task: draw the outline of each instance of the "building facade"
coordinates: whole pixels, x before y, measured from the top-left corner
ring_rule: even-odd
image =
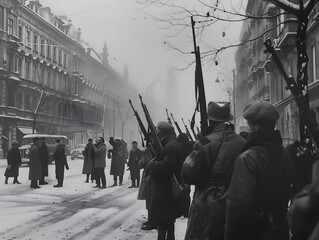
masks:
[[[110,136],[121,130],[119,111],[124,104],[120,97],[124,90],[126,95],[135,94],[134,89],[124,82],[120,74],[111,68],[106,61],[107,53],[99,54],[81,39],[81,29],[76,29],[66,17],[55,16],[48,7],[42,6],[39,0],[32,1],[16,0],[0,0],[0,137],[0,159],[11,146],[11,142],[17,139],[20,143],[23,135],[33,132],[51,134],[63,134],[68,136],[71,144],[85,143],[88,137],[95,137],[103,135]]]
[[[285,81],[274,63],[273,63],[270,55],[265,53],[263,43],[266,39],[270,38],[281,61],[288,74],[297,77],[297,53],[295,45],[297,25],[297,20],[293,15],[283,14],[283,11],[268,1],[259,0],[255,1],[249,0],[246,9],[247,13],[253,16],[265,16],[265,18],[257,19],[251,19],[243,24],[241,35],[241,40],[247,42],[238,48],[236,55],[236,109],[237,114],[236,118],[238,123],[237,127],[238,131],[247,130],[247,124],[242,118],[242,113],[245,106],[255,101],[262,100],[269,101],[276,107],[280,114],[280,117],[277,123],[277,127],[281,132],[285,145],[299,138],[299,115],[297,106],[291,94],[290,90],[287,90]],[[311,110],[317,119],[319,116],[319,90],[317,73],[318,61],[316,56],[319,37],[318,32],[318,12],[319,8],[317,4],[310,15],[307,37],[307,45],[309,60],[308,66],[310,105]],[[249,39],[257,39],[253,41],[247,41]]]

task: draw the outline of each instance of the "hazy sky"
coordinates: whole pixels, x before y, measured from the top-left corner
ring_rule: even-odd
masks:
[[[174,37],[181,27],[166,28],[165,24],[154,20],[152,16],[163,18],[167,18],[168,14],[176,10],[170,7],[159,7],[154,5],[147,7],[139,4],[134,0],[39,0],[45,6],[49,6],[56,15],[63,14],[72,20],[73,25],[82,29],[82,36],[96,51],[101,52],[105,41],[108,48],[110,65],[114,67],[117,71],[122,72],[125,64],[127,63],[129,72],[130,81],[135,83],[142,93],[155,82],[154,86],[148,89],[152,97],[163,104],[163,109],[159,109],[161,113],[165,114],[165,106],[176,113],[178,117],[190,118],[195,106],[194,87],[194,65],[183,71],[171,71],[176,68],[181,69],[186,67],[194,58],[193,54],[184,55],[166,46],[171,44],[188,53],[193,51],[193,46],[190,27],[186,28],[182,33]],[[219,101],[228,100],[227,86],[231,87],[233,83],[226,81],[232,78],[232,70],[234,66],[234,49],[229,49],[220,54],[218,58],[219,65],[215,66],[212,60],[205,64],[203,68],[207,102],[212,100]],[[197,44],[201,47],[201,51],[206,51],[212,47],[217,48],[238,42],[241,24],[230,24],[226,22],[220,22],[204,30],[202,36],[197,38]],[[197,4],[195,0],[179,0],[179,5],[195,7],[200,12],[205,15],[208,10]],[[229,4],[229,0],[224,0],[223,4],[227,9],[237,8],[241,5],[246,6],[245,1],[232,0],[233,5]],[[219,84],[215,83],[216,78],[222,81]],[[167,91],[168,86],[174,88]]]

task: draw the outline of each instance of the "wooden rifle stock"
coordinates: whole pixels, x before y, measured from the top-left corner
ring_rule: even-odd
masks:
[[[190,141],[194,141],[194,140],[191,135],[188,128],[183,119],[184,118],[181,118],[183,123],[186,130],[186,133]]]
[[[144,139],[148,141],[148,134],[146,129],[138,113],[135,109],[133,105],[131,100],[129,100],[129,102],[136,118],[140,128],[144,136]]]
[[[197,134],[195,132],[194,127],[194,125],[192,129],[191,124],[191,122],[188,118],[188,120],[190,127],[191,130],[196,140],[197,138]]]

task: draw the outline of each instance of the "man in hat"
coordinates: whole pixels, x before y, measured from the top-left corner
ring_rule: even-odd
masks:
[[[129,168],[131,174],[131,178],[132,184],[129,188],[132,188],[139,187],[140,179],[140,170],[138,166],[138,164],[142,156],[142,152],[141,151],[138,147],[138,145],[136,141],[133,141],[132,144],[132,148],[129,155],[129,159],[127,164]]]
[[[46,144],[46,140],[45,137],[43,137],[40,139],[41,143],[39,147],[41,163],[42,174],[42,178],[39,183],[39,185],[44,185],[48,184],[45,180],[45,176],[48,176],[48,172],[49,156],[49,152],[48,148]]]
[[[84,160],[83,163],[82,174],[86,174],[86,179],[85,183],[88,183],[89,181],[90,173],[91,175],[91,177],[92,183],[95,176],[92,176],[92,170],[94,167],[94,152],[93,143],[93,139],[89,138],[91,139],[88,139],[88,142],[83,151]]]
[[[223,240],[225,231],[226,203],[226,199],[236,158],[239,154],[246,141],[240,136],[233,131],[234,127],[230,122],[233,118],[230,112],[230,102],[209,102],[208,107],[209,126],[204,132],[202,137],[195,142],[192,153],[187,158],[183,166],[183,178],[186,183],[195,185],[195,190],[190,210],[186,235],[184,240],[199,239],[206,239]],[[197,167],[195,174],[189,171],[187,163]]]
[[[29,180],[31,180],[31,184],[30,187],[34,189],[40,188],[37,181],[42,179],[42,173],[41,164],[40,153],[39,149],[40,139],[37,137],[36,136],[33,140],[33,144],[30,150],[29,157],[30,160],[29,165]]]
[[[183,158],[180,146],[176,138],[173,126],[167,122],[159,122],[157,126],[157,134],[161,142],[163,149],[161,153],[153,160],[148,165],[146,171],[146,178],[149,178],[149,187],[150,191],[149,200],[149,219],[157,223],[158,227],[158,240],[175,240],[174,231],[174,227],[175,219],[181,216],[181,210],[178,208],[179,204],[178,200],[173,197],[172,189],[170,180],[174,173],[177,179],[181,181],[181,169],[183,161]]]
[[[17,141],[13,141],[12,144],[12,148],[8,151],[7,156],[7,164],[8,164],[5,174],[6,179],[5,180],[5,184],[8,184],[8,179],[9,177],[13,177],[14,179],[13,184],[20,184],[20,182],[18,180],[19,171],[19,167],[21,164],[21,157],[19,149],[19,145]]]
[[[286,221],[286,215],[288,202],[291,196],[293,181],[292,177],[293,171],[292,164],[288,154],[282,144],[282,140],[279,130],[274,130],[279,114],[272,104],[262,101],[253,104],[243,113],[243,117],[247,120],[250,132],[247,142],[236,162],[229,190],[227,204],[226,231],[226,239],[229,240],[288,240],[288,227]]]
[[[55,168],[56,178],[58,182],[54,187],[63,187],[64,173],[64,166],[68,171],[69,167],[67,161],[65,152],[65,148],[61,140],[62,139],[56,139],[57,148],[56,149],[53,155],[53,159],[55,160]]]

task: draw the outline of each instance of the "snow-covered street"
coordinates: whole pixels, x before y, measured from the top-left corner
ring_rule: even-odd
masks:
[[[0,233],[1,239],[29,239],[33,240],[54,239],[139,239],[156,239],[157,235],[157,230],[147,231],[140,230],[142,222],[146,221],[147,212],[145,209],[145,202],[136,199],[138,188],[127,188],[130,184],[128,171],[124,177],[124,184],[113,188],[99,189],[93,188],[94,183],[84,183],[85,179],[85,175],[81,175],[83,160],[78,159],[74,160],[67,159],[71,170],[65,172],[64,188],[52,188],[56,182],[54,175],[54,165],[49,165],[49,176],[47,180],[49,184],[35,190],[30,189],[30,182],[28,179],[29,168],[25,167],[20,168],[19,180],[22,184],[20,185],[12,184],[13,178],[9,178],[9,184],[0,183]],[[179,240],[183,239],[187,223],[187,219],[182,218],[177,220],[176,225],[176,239]],[[107,177],[107,184],[109,187],[113,183],[112,178],[109,174],[109,165],[105,170]],[[0,170],[2,177],[5,170],[5,160],[0,160]]]

